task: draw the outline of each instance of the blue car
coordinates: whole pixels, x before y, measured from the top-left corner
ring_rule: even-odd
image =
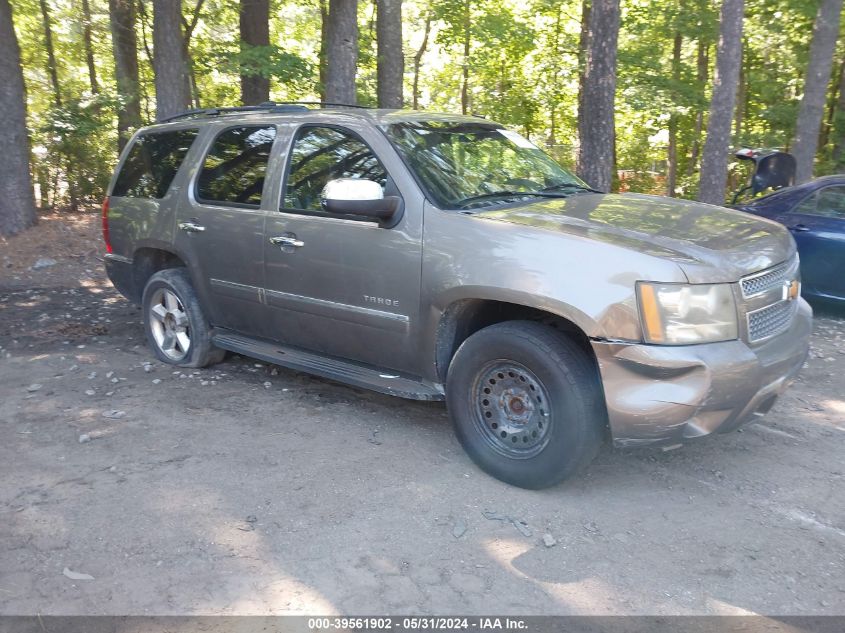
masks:
[[[735,206],[740,210],[773,220],[785,225],[795,238],[800,256],[803,288],[802,293],[806,298],[841,302],[845,302],[845,174],[819,178],[797,186],[787,187],[761,198]]]

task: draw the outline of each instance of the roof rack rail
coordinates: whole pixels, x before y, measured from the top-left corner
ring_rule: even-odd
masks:
[[[372,109],[370,106],[366,106],[354,104],[347,104],[330,102],[314,101],[294,101],[276,102],[270,101],[260,104],[259,107],[266,106],[282,106],[291,105],[314,106],[318,106],[324,108],[341,108],[364,109]]]
[[[265,112],[284,112],[308,110],[310,106],[318,106],[322,108],[345,108],[370,109],[366,106],[324,102],[303,101],[293,102],[278,102],[270,101],[252,106],[240,106],[192,109],[157,120],[159,124],[184,119],[205,116],[217,116],[228,113]]]

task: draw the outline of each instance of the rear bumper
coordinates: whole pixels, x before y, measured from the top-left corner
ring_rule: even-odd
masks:
[[[768,411],[776,399],[793,381],[807,357],[812,323],[812,310],[802,298],[789,330],[753,348],[741,341],[677,347],[592,341],[603,383],[614,444],[621,447],[673,444],[718,432],[727,432]]]
[[[104,256],[105,268],[107,275],[116,289],[124,296],[131,301],[138,303],[140,299],[137,291],[132,260],[125,257],[113,254],[107,254]]]

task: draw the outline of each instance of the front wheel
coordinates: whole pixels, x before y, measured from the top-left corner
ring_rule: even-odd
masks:
[[[603,393],[593,361],[575,342],[550,327],[535,322],[515,321],[489,326],[470,336],[458,349],[449,367],[446,393],[448,409],[458,438],[465,450],[480,468],[498,479],[523,488],[538,489],[556,484],[574,473],[593,459],[601,444],[607,416]]]

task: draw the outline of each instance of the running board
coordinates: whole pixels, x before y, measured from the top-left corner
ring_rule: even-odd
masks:
[[[417,400],[444,400],[444,392],[442,386],[401,375],[391,370],[383,370],[354,362],[325,356],[295,348],[224,331],[215,331],[212,336],[212,342],[217,347],[275,364],[291,369],[319,376],[339,382],[403,398]]]

